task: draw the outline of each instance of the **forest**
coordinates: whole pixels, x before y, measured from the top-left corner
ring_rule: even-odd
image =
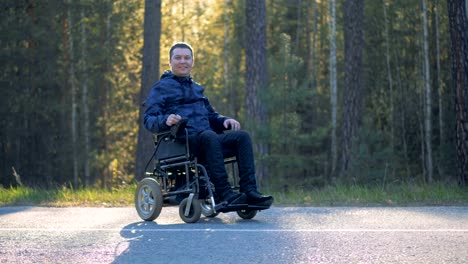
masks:
[[[151,86],[169,66],[168,51],[173,42],[184,41],[193,45],[195,60],[193,79],[205,87],[206,94],[217,111],[238,120],[252,134],[256,153],[257,175],[261,184],[279,190],[290,188],[317,188],[338,183],[363,185],[420,184],[444,183],[467,185],[468,176],[468,2],[454,0],[101,0],[1,0],[0,7],[1,49],[0,108],[0,186],[24,185],[51,188],[60,186],[112,188],[131,183],[141,178],[153,147],[151,136],[141,125],[142,104]]]

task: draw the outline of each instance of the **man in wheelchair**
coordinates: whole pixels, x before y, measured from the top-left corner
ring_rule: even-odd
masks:
[[[269,207],[273,202],[273,197],[262,195],[257,189],[253,151],[250,135],[241,129],[240,123],[234,119],[220,115],[213,109],[204,93],[204,88],[196,82],[192,81],[191,72],[194,62],[193,49],[188,43],[180,42],[172,46],[169,53],[171,70],[163,73],[160,80],[153,86],[145,103],[147,107],[144,116],[144,125],[151,133],[158,133],[169,129],[183,120],[188,136],[189,146],[201,163],[205,164],[220,201],[225,201],[228,205],[245,204]],[[234,192],[228,180],[228,176],[224,162],[223,150],[230,150],[237,156],[239,168],[239,193]],[[221,132],[228,129],[233,131],[226,133]]]

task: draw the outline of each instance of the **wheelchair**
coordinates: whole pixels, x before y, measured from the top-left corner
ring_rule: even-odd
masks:
[[[198,162],[196,157],[190,152],[188,141],[188,134],[185,128],[186,120],[182,120],[176,125],[172,126],[170,130],[154,135],[154,152],[146,166],[146,176],[137,185],[135,196],[135,206],[138,214],[144,221],[154,221],[160,214],[164,205],[179,204],[179,216],[186,223],[195,223],[203,216],[210,218],[216,217],[220,213],[235,212],[243,219],[251,219],[255,217],[258,211],[268,209],[268,206],[241,204],[230,205],[218,201],[214,186],[211,182],[206,167]],[[239,190],[238,180],[237,159],[235,155],[226,150],[224,163],[227,167],[231,185],[234,190]],[[147,168],[152,161],[154,163],[153,170],[148,173]]]

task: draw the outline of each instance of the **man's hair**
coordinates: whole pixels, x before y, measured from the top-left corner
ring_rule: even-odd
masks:
[[[170,47],[169,58],[170,60],[172,57],[173,50],[176,48],[184,48],[189,49],[192,55],[193,58],[193,50],[192,48],[188,43],[184,42],[178,42],[174,44],[173,44],[171,48]]]

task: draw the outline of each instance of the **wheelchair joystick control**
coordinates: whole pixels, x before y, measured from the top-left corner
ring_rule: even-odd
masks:
[[[176,124],[171,127],[170,132],[173,137],[177,137],[177,136],[181,135],[182,131],[184,131],[187,124],[188,120],[187,118],[183,118]]]

